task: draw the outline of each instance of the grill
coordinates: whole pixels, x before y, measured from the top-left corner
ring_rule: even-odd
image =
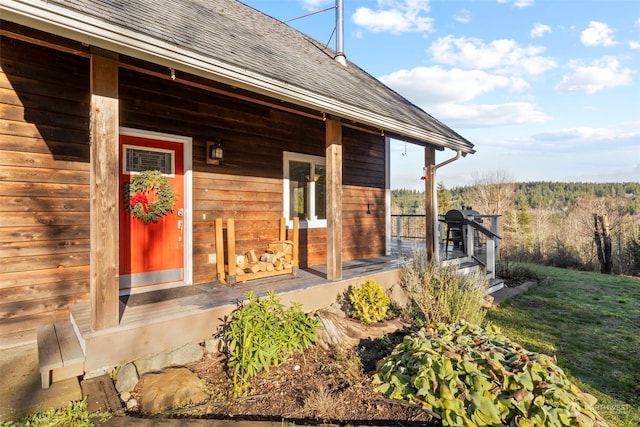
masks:
[[[449,210],[445,215],[445,221],[447,224],[452,223],[457,223],[461,224],[467,221],[469,216],[474,216],[474,220],[477,222],[481,222],[479,217],[480,213],[470,208],[465,208],[458,210],[455,209]]]
[[[464,251],[465,239],[465,229],[464,225],[470,221],[469,217],[473,216],[475,222],[481,222],[480,213],[474,210],[470,208],[456,209],[449,210],[445,215],[444,219],[447,226],[445,241],[445,252],[448,251],[449,242],[452,242],[454,248],[459,248]]]

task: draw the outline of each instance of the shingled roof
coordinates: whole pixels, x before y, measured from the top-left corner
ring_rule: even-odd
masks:
[[[333,59],[334,52],[308,36],[281,22],[235,0],[18,0],[9,0],[2,3],[3,18],[99,47],[174,68],[349,120],[383,131],[391,136],[419,143],[445,147],[465,153],[474,153],[473,144],[348,60],[346,67]]]

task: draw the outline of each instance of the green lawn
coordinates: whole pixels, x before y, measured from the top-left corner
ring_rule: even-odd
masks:
[[[598,399],[597,410],[612,426],[629,427],[640,427],[640,279],[532,265],[525,265],[543,277],[552,277],[551,285],[542,285],[505,303],[488,313],[487,320],[499,326],[506,335],[530,350],[556,356],[558,363],[578,386]]]

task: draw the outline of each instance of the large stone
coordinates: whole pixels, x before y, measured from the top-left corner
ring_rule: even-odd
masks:
[[[321,323],[321,327],[318,332],[318,345],[325,349],[336,348],[348,348],[359,344],[361,340],[368,339],[377,339],[387,334],[395,332],[402,329],[406,326],[399,319],[395,319],[379,323],[367,324],[346,317],[342,311],[330,307],[316,311],[316,315],[319,319]]]
[[[202,403],[208,399],[209,395],[202,390],[202,382],[198,376],[186,368],[169,368],[159,372],[147,373],[141,377],[139,385],[140,394],[138,403],[142,412],[146,414],[155,414],[168,409],[193,406]]]
[[[115,385],[116,389],[119,393],[130,392],[134,388],[137,383],[139,379],[138,373],[134,364],[133,363],[129,363],[124,365],[119,369]]]
[[[195,343],[191,343],[167,353],[161,353],[135,362],[138,374],[142,375],[149,372],[158,371],[166,367],[173,366],[182,366],[199,360],[203,357],[205,350],[201,345]]]
[[[399,307],[397,308],[403,309],[409,306],[411,300],[409,296],[406,291],[402,287],[402,286],[398,284],[394,284],[387,292],[388,295],[391,301],[392,306]]]

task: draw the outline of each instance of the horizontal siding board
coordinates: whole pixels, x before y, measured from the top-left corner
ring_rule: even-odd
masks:
[[[0,180],[0,195],[4,196],[35,197],[81,198],[88,197],[90,189],[88,184],[66,184],[56,183],[28,182],[13,182]]]
[[[89,264],[73,267],[54,268],[43,270],[31,270],[22,272],[8,273],[0,273],[0,288],[3,289],[13,287],[17,287],[44,284],[50,284],[60,282],[88,279],[89,275]]]
[[[35,212],[39,211],[52,212],[89,212],[89,207],[90,203],[87,199],[73,198],[37,197],[18,196],[16,197],[0,196],[0,205],[5,212]]]
[[[89,239],[79,240],[32,241],[14,242],[0,242],[0,258],[16,257],[40,255],[51,255],[61,253],[68,253],[87,252],[90,248],[90,243]]]
[[[86,252],[80,252],[78,253],[58,253],[54,255],[34,256],[29,256],[6,258],[0,258],[0,269],[5,273],[9,273],[58,268],[64,268],[89,265],[89,254]]]

